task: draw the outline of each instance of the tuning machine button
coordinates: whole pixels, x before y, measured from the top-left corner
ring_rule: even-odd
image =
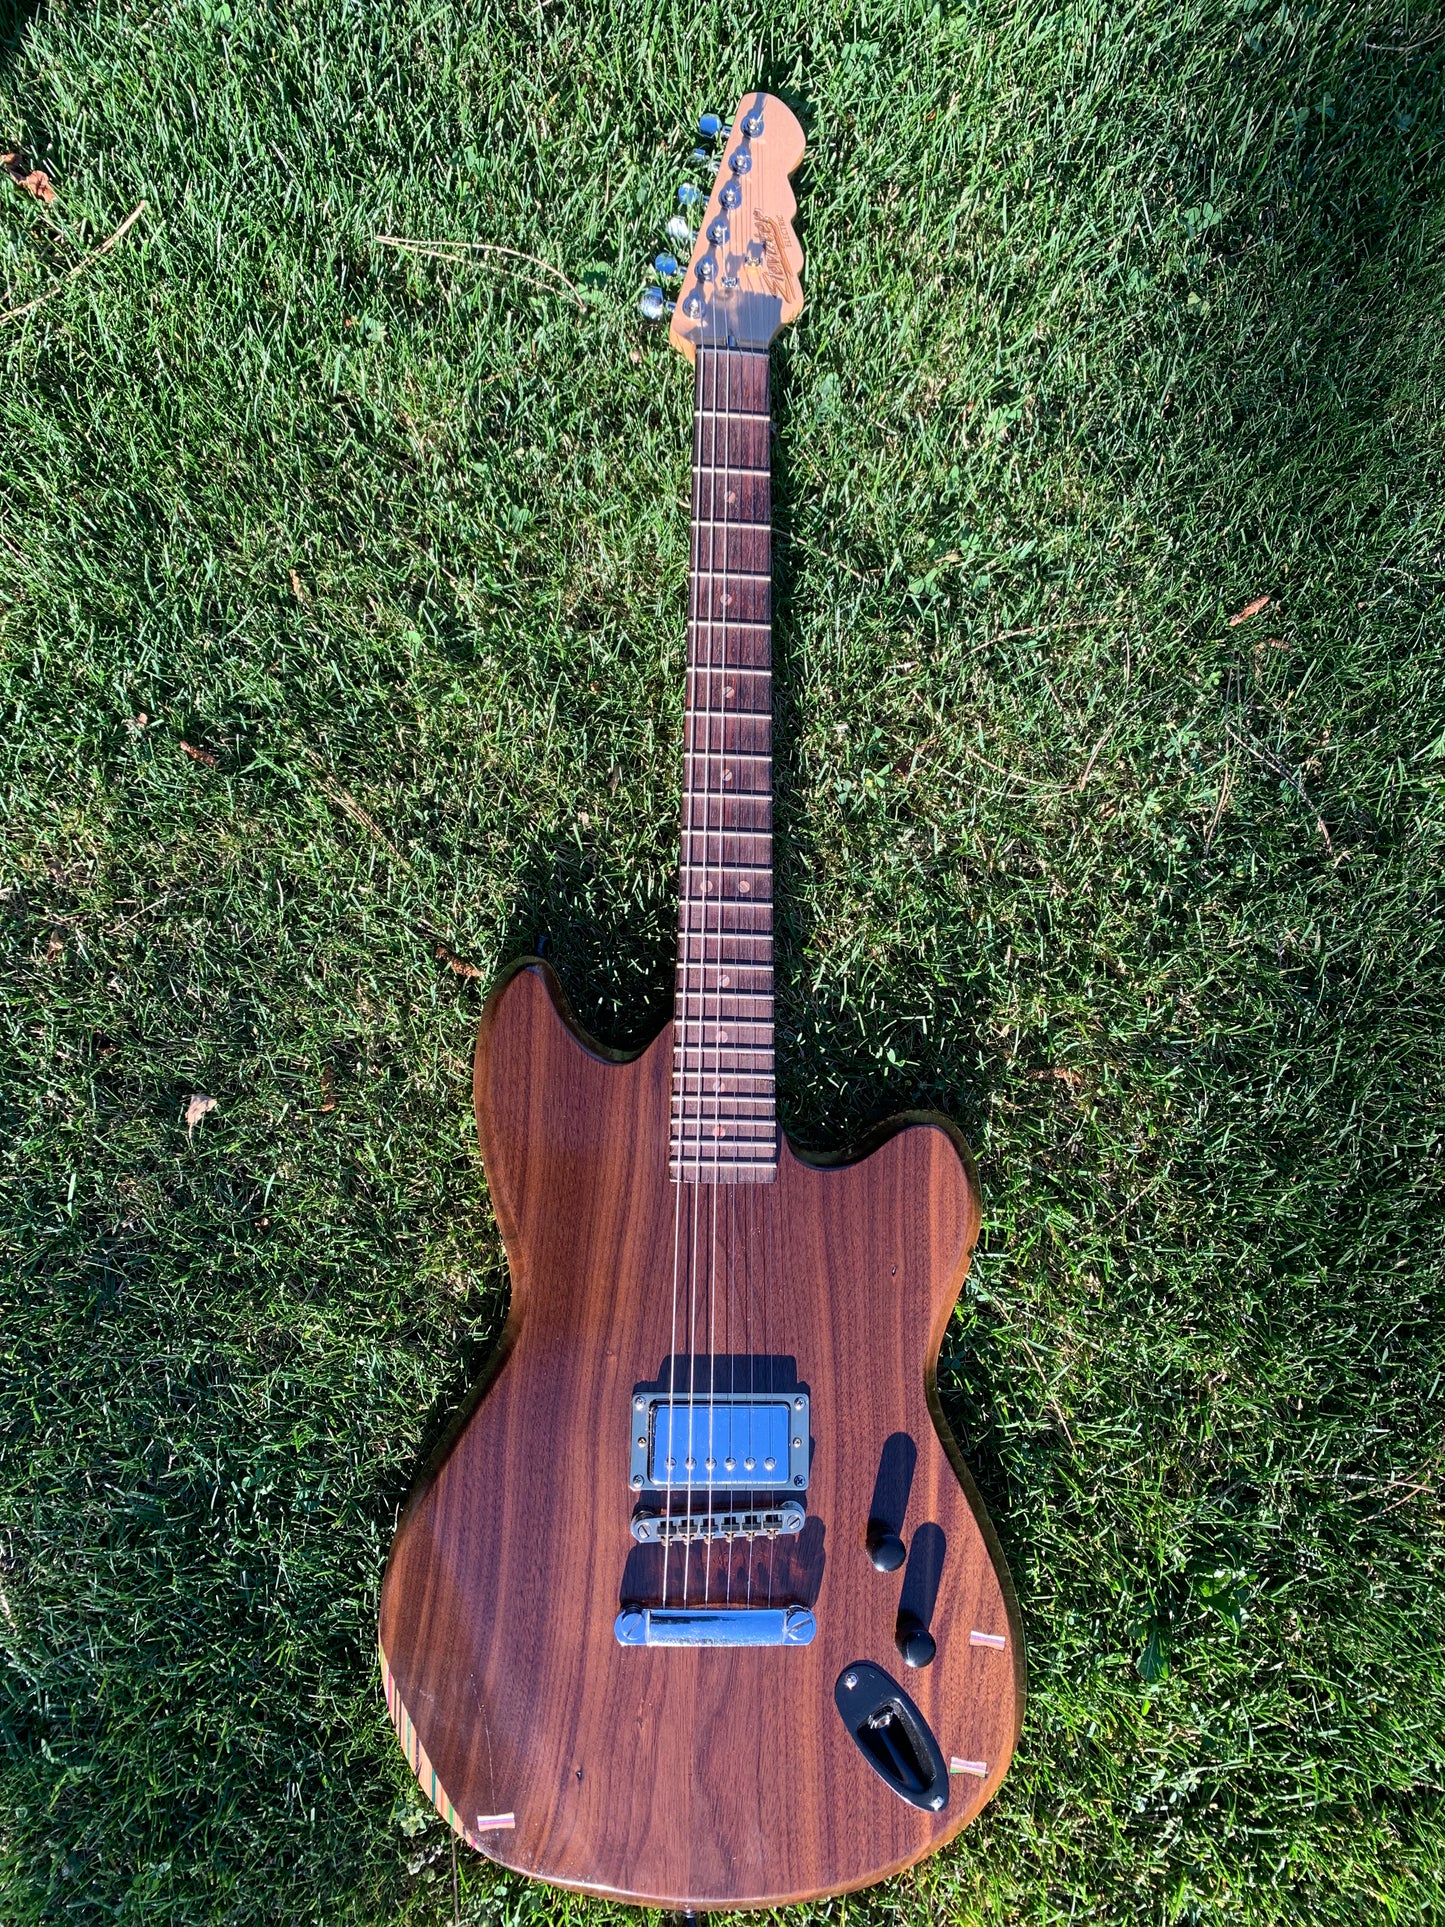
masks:
[[[677,214],[668,218],[665,231],[670,239],[690,250],[694,237],[694,232],[684,216]]]
[[[655,257],[653,265],[655,271],[659,277],[665,279],[675,277],[680,271],[677,259],[671,253],[661,253]]]
[[[677,189],[677,201],[684,206],[691,206],[702,202],[705,198],[703,193],[695,184],[688,182],[682,182]]]
[[[674,304],[668,301],[660,289],[651,287],[644,291],[639,300],[639,310],[647,321],[658,321],[673,308]]]
[[[698,124],[698,134],[706,139],[725,138],[731,131],[731,125],[723,122],[717,114],[709,112],[701,115]]]

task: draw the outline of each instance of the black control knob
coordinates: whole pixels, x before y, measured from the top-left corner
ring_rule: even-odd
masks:
[[[897,1648],[906,1665],[914,1670],[929,1666],[936,1654],[936,1642],[926,1627],[912,1615],[902,1615],[899,1620],[896,1635]]]
[[[870,1561],[876,1570],[887,1573],[897,1571],[903,1564],[906,1556],[904,1544],[900,1536],[883,1524],[870,1524],[866,1540],[866,1547]]]

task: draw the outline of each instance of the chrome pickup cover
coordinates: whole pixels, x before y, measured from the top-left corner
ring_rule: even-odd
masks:
[[[642,1543],[672,1544],[760,1537],[772,1538],[801,1532],[807,1519],[803,1502],[789,1499],[769,1507],[711,1511],[704,1513],[681,1512],[670,1517],[646,1506],[636,1508],[631,1527],[633,1538]]]
[[[631,1402],[630,1484],[634,1490],[722,1489],[727,1490],[805,1489],[808,1482],[810,1447],[808,1394],[796,1391],[776,1394],[635,1393]]]

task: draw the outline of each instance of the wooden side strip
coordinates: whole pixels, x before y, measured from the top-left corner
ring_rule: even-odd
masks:
[[[384,1651],[378,1643],[378,1651],[388,1712],[400,1744],[421,1788],[448,1826],[474,1850],[482,1851],[481,1840],[458,1816],[451,1800],[439,1782],[435,1769],[420,1741],[419,1735],[400,1697]]]

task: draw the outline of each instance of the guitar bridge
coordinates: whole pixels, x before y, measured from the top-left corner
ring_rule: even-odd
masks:
[[[705,1512],[683,1512],[670,1516],[650,1507],[639,1506],[634,1512],[631,1524],[632,1537],[640,1543],[669,1545],[710,1541],[730,1541],[737,1538],[775,1538],[802,1532],[807,1515],[803,1502],[789,1499],[768,1507],[716,1509]]]

